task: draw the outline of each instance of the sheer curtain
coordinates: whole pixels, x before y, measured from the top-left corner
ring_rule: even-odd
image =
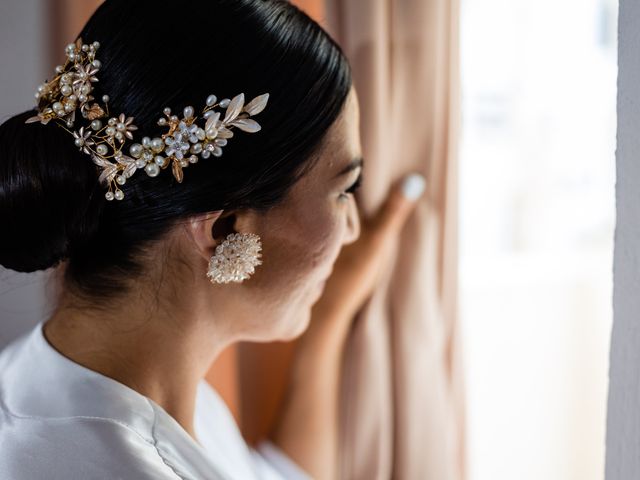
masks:
[[[361,108],[361,130],[368,178],[363,187],[361,206],[370,213],[383,199],[390,183],[409,170],[422,172],[428,179],[428,192],[407,224],[399,243],[388,275],[357,318],[347,349],[343,389],[342,478],[457,479],[464,477],[464,432],[465,428],[464,385],[457,311],[457,146],[459,123],[458,19],[460,6],[456,0],[327,0],[326,26],[342,47],[352,64]]]
[[[367,174],[359,201],[366,214],[375,211],[385,197],[389,184],[408,171],[419,171],[428,178],[428,191],[405,226],[381,285],[356,318],[346,350],[341,403],[340,479],[461,479],[465,477],[465,416],[464,383],[457,309],[457,140],[459,126],[458,1],[437,0],[333,0],[307,1],[296,3],[317,19],[340,44],[351,63],[360,104],[362,138]],[[267,345],[241,344],[240,361],[243,430],[248,439],[255,440],[267,430],[280,400],[293,343],[275,343]]]

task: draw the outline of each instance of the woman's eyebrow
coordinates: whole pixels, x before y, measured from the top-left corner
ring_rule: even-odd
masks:
[[[359,167],[363,166],[364,160],[362,156],[354,158],[348,163],[350,164],[347,165],[335,176],[336,178],[344,175]]]

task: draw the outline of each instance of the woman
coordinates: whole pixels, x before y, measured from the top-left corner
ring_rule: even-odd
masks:
[[[362,177],[358,104],[347,61],[338,47],[315,22],[284,0],[205,0],[160,7],[158,2],[106,0],[89,20],[66,54],[73,68],[66,94],[60,79],[55,95],[75,95],[78,116],[65,104],[42,109],[53,96],[40,88],[38,108],[15,116],[0,126],[0,218],[11,228],[2,235],[0,264],[23,273],[60,266],[62,288],[53,314],[0,353],[0,479],[99,479],[336,478],[338,373],[341,353],[352,317],[371,292],[389,240],[396,235],[425,183],[415,174],[398,183],[374,218],[360,219],[353,194]],[[233,342],[288,340],[299,337],[286,402],[270,435],[253,449],[244,442],[229,410],[203,378],[218,354]],[[178,128],[191,128],[189,106],[205,100],[235,122],[210,114],[200,131],[194,122],[191,143],[178,136]],[[121,157],[108,156],[134,138],[162,138],[147,164],[143,154],[155,140],[120,150]],[[166,112],[167,123],[157,122],[167,105],[187,122],[179,127]],[[215,154],[205,159],[199,146],[209,141]],[[259,99],[249,106],[240,91]],[[92,52],[88,65],[72,64]],[[229,96],[218,103],[210,91]],[[185,141],[185,158],[176,154]],[[54,123],[65,119],[67,132]],[[107,139],[100,150],[99,132]]]

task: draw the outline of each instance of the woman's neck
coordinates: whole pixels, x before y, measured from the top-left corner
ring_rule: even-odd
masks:
[[[193,422],[197,387],[216,357],[231,340],[215,329],[216,322],[199,315],[197,308],[150,309],[141,302],[119,302],[124,306],[105,309],[78,308],[70,298],[66,297],[44,326],[44,332],[47,339],[56,350],[75,362],[111,378],[154,400],[196,440]]]

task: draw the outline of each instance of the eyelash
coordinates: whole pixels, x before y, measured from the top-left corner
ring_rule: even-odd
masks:
[[[358,178],[343,194],[346,197],[349,193],[353,194],[358,190],[362,183],[362,177],[363,179],[362,173]]]

